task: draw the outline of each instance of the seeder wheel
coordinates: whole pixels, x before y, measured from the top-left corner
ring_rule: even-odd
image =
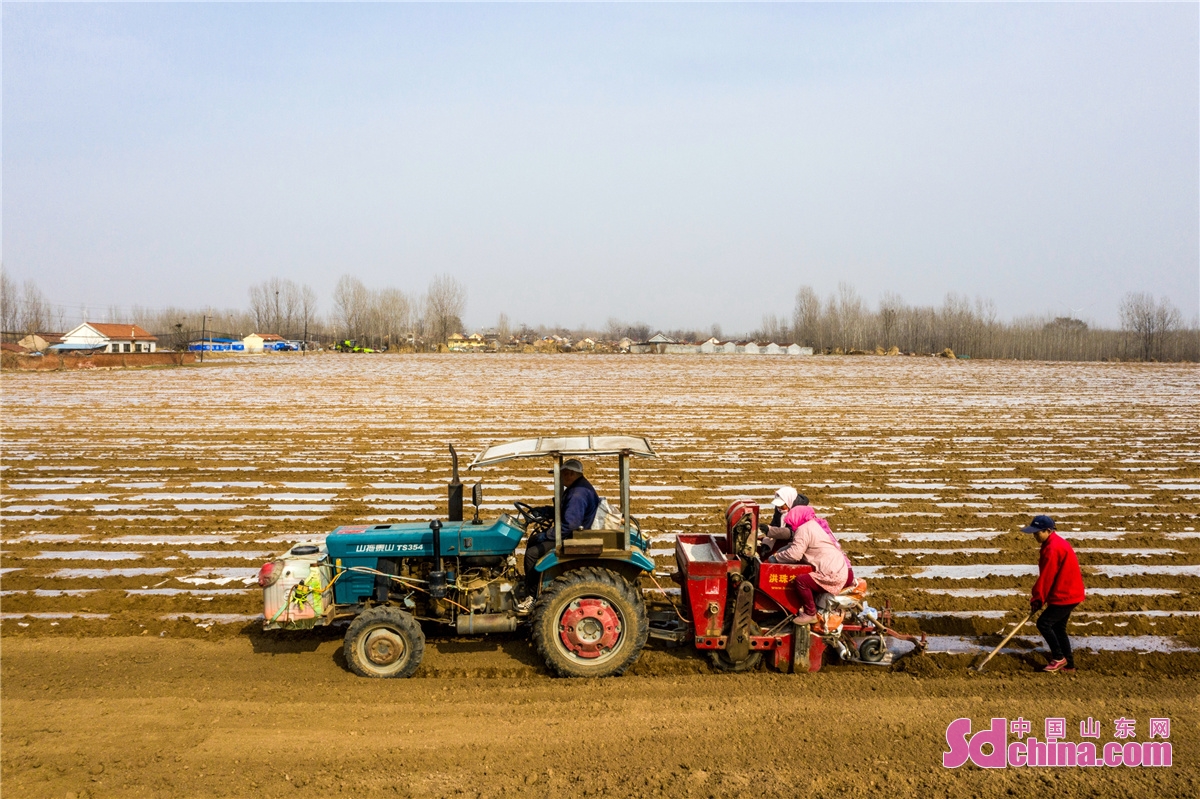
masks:
[[[716,670],[733,673],[738,673],[756,670],[762,662],[763,654],[762,650],[752,650],[744,660],[737,662],[731,661],[726,650],[708,650],[708,656],[711,664]],[[762,633],[756,622],[751,622],[748,631],[751,636],[757,636]]]
[[[882,638],[873,637],[863,640],[858,646],[858,659],[865,661],[875,663],[883,661],[887,653],[887,649]]]

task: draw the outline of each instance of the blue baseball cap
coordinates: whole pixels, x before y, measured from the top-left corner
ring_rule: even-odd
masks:
[[[1021,528],[1021,531],[1025,533],[1034,533],[1047,530],[1055,530],[1056,528],[1054,519],[1047,515],[1036,515],[1028,526]]]

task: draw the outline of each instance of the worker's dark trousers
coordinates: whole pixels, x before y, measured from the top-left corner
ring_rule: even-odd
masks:
[[[535,570],[536,563],[547,553],[555,548],[553,532],[548,539],[538,536],[528,540],[524,556],[524,584],[528,596],[536,596],[540,576]]]
[[[1073,656],[1069,639],[1066,630],[1069,618],[1076,604],[1064,605],[1052,605],[1045,605],[1037,621],[1036,625],[1046,641],[1050,651],[1050,660],[1059,660],[1065,658],[1069,667],[1074,667]]]

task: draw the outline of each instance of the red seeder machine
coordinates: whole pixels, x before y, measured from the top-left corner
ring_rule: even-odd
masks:
[[[867,583],[863,578],[837,595],[817,595],[818,622],[797,625],[794,620],[800,612],[800,596],[792,584],[798,575],[813,571],[808,565],[762,562],[755,551],[760,507],[752,501],[738,500],[726,510],[726,534],[680,534],[676,540],[677,573],[672,577],[680,586],[684,616],[689,616],[696,649],[707,650],[714,666],[722,670],[743,671],[757,667],[767,652],[770,665],[781,671],[799,673],[818,672],[828,655],[849,663],[888,665],[893,659],[886,642],[887,637],[908,641],[922,651],[926,638],[907,635],[891,629],[891,609],[876,610],[866,602]]]

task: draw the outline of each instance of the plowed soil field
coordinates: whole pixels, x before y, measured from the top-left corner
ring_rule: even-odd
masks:
[[[247,357],[170,370],[3,375],[3,525],[0,558],[0,777],[5,796],[48,796],[513,795],[843,796],[860,794],[1190,796],[1200,793],[1200,678],[1200,369],[1178,365],[1021,363],[873,357],[503,356],[327,356]],[[929,654],[900,657],[890,669],[832,665],[816,675],[717,674],[687,649],[648,649],[627,677],[566,682],[548,677],[523,637],[457,638],[432,629],[425,663],[411,681],[355,679],[343,666],[338,631],[263,634],[255,571],[273,553],[351,521],[424,520],[444,515],[449,442],[466,456],[503,439],[574,432],[624,432],[649,436],[661,457],[634,465],[633,510],[651,536],[661,585],[674,566],[670,543],[677,532],[721,531],[724,506],[744,495],[766,503],[777,485],[792,483],[828,518],[878,605],[890,600],[906,629],[930,634]],[[1113,740],[1116,718],[1136,719],[1136,741],[1148,740],[1150,718],[1171,718],[1171,767],[942,769],[946,726],[960,716],[982,729],[992,717],[1030,719],[1040,740],[1044,718],[1065,718],[1068,741],[1087,717],[1101,722],[1100,745]],[[1040,640],[1027,629],[980,675],[966,667],[1024,612],[1038,548],[1016,528],[1042,512],[1052,514],[1079,554],[1090,594],[1071,625],[1081,670],[1073,675],[1039,675]],[[550,496],[545,464],[511,463],[482,470],[486,515]],[[609,464],[587,464],[601,495],[616,497],[616,479]],[[674,599],[646,583],[657,602]]]

